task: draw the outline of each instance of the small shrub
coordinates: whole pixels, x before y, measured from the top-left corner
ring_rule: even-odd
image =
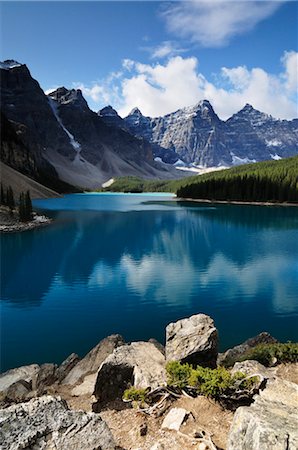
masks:
[[[277,364],[285,362],[298,362],[298,343],[287,342],[287,343],[261,344],[258,345],[241,357],[241,361],[248,360],[255,360],[266,366],[269,366],[275,363]]]
[[[182,364],[178,362],[169,362],[166,367],[168,378],[168,385],[182,389],[189,388],[198,394],[204,395],[211,398],[219,399],[221,395],[228,395],[238,390],[239,386],[244,390],[249,390],[256,386],[259,381],[258,377],[255,377],[246,379],[246,375],[240,372],[236,372],[233,376],[230,371],[223,367],[219,367],[215,369],[201,367],[193,368],[188,364]]]
[[[133,387],[130,388],[125,390],[123,395],[123,399],[129,401],[134,401],[138,402],[143,403],[145,402],[146,396],[148,392],[147,389],[140,389]]]
[[[181,389],[185,387],[189,384],[189,379],[193,370],[191,366],[188,364],[181,364],[180,362],[176,361],[172,361],[167,363],[166,368],[167,374],[168,380],[167,378],[168,385],[175,387],[177,387]]]

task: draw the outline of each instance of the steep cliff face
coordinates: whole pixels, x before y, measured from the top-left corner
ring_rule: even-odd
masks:
[[[298,154],[298,120],[287,121],[275,119],[268,115],[254,109],[251,105],[247,105],[240,111],[225,122],[220,120],[207,100],[203,100],[193,107],[184,108],[163,117],[153,118],[143,116],[136,107],[124,120],[133,134],[143,137],[153,144],[154,152],[156,148],[164,161],[168,162],[166,151],[171,151],[173,155],[187,163],[192,163],[203,166],[232,165],[269,159],[277,159]]]
[[[9,123],[9,127],[15,131],[23,148],[17,155],[16,145],[11,137],[6,137],[6,145],[1,155],[3,161],[22,172],[39,179],[44,177],[48,180],[56,177],[72,185],[87,188],[99,187],[105,181],[113,176],[130,175],[136,175],[146,177],[166,177],[174,175],[153,161],[152,148],[148,141],[141,137],[137,137],[126,131],[125,127],[121,128],[112,124],[109,127],[99,115],[90,110],[80,90],[60,88],[46,96],[40,87],[37,81],[32,78],[27,67],[14,61],[6,61],[0,65],[1,73],[1,109]]]

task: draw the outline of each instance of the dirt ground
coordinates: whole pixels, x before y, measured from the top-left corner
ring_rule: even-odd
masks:
[[[212,441],[219,449],[226,450],[228,432],[232,422],[234,413],[224,409],[216,402],[203,396],[195,398],[182,397],[172,402],[166,412],[160,417],[155,418],[133,408],[128,409],[128,405],[120,401],[116,402],[100,412],[100,416],[104,419],[114,435],[115,440],[120,449],[129,450],[149,450],[153,447],[156,450],[210,450],[211,446],[202,447],[200,439],[194,437],[197,432],[205,431],[206,437],[211,436]],[[84,395],[77,397],[72,396],[70,392],[73,387],[59,385],[54,388],[51,394],[59,395],[66,400],[70,408],[76,410],[92,411],[92,405],[95,401],[95,397],[88,395]],[[190,413],[186,421],[182,425],[179,432],[162,429],[162,423],[168,411],[174,407],[183,408]],[[282,364],[277,367],[275,374],[281,378],[298,384],[298,364]],[[146,430],[142,436],[141,430]]]

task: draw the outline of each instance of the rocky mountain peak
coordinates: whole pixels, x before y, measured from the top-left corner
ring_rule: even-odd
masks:
[[[98,115],[104,117],[119,117],[119,116],[116,110],[110,105],[107,106],[103,108],[99,111],[98,110]]]
[[[0,62],[0,68],[6,70],[12,69],[16,67],[20,67],[23,65],[15,60],[9,59],[2,62]]]
[[[143,116],[140,110],[136,107],[132,109],[128,116],[132,116],[141,117]]]
[[[86,109],[87,107],[89,110],[87,103],[82,94],[82,91],[79,89],[72,89],[70,90],[64,87],[60,87],[55,90],[56,91],[51,92],[48,96],[62,105],[73,104],[71,105]]]

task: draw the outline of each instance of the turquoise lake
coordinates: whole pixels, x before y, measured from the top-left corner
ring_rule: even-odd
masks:
[[[32,363],[54,362],[59,363],[74,351],[82,356],[107,335],[120,332],[126,340],[146,340],[153,337],[164,343],[164,329],[169,322],[198,313],[205,313],[213,317],[220,334],[220,349],[223,350],[265,330],[282,341],[298,339],[298,209],[294,207],[269,207],[178,203],[171,194],[72,194],[59,199],[35,200],[34,206],[55,220],[51,225],[23,233],[5,234],[1,236],[2,281],[1,286],[1,370]]]

